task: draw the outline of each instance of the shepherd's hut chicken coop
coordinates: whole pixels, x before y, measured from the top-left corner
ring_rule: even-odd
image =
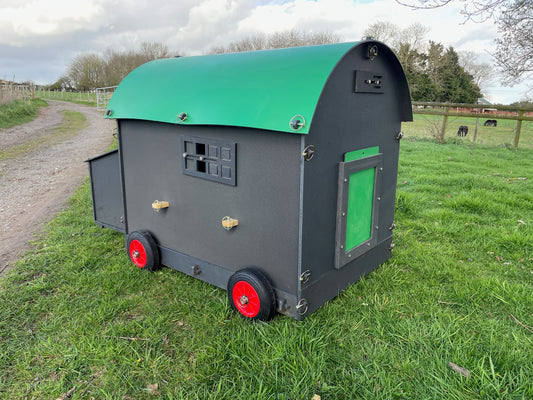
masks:
[[[391,256],[401,121],[412,121],[410,97],[405,75],[394,53],[381,42],[358,42],[240,53],[166,59],[149,62],[134,70],[120,83],[109,104],[105,117],[117,120],[118,149],[89,160],[95,223],[125,233],[128,256],[139,269],[152,270],[164,265],[227,290],[230,305],[247,318],[268,320],[277,312],[301,320]]]

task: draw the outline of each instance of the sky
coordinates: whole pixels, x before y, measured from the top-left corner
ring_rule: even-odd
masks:
[[[495,50],[494,40],[498,34],[494,21],[463,24],[464,18],[460,13],[462,5],[458,0],[450,6],[433,10],[412,10],[392,0],[181,0],[165,1],[143,0],[0,0],[0,79],[22,81],[30,80],[38,84],[52,83],[67,72],[69,64],[77,55],[85,53],[102,53],[107,49],[123,50],[136,49],[144,42],[159,42],[167,46],[172,54],[189,55],[200,55],[215,46],[220,46],[252,35],[294,29],[305,31],[329,31],[337,34],[345,41],[356,41],[361,39],[366,28],[374,22],[391,22],[403,29],[416,21],[430,28],[427,39],[453,47],[457,51],[473,51],[479,54],[479,62],[492,63],[490,53]],[[482,92],[490,102],[507,104],[524,99],[527,88],[525,84],[504,87],[497,80]]]

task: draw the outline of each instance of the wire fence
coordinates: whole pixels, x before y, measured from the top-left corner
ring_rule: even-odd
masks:
[[[37,88],[35,92],[35,97],[39,97],[44,99],[48,99],[66,101],[85,103],[89,103],[91,105],[96,105],[97,99],[95,91],[82,92],[60,91]]]

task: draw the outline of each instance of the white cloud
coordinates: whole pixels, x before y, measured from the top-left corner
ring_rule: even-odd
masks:
[[[92,0],[58,0],[52,1],[39,0],[30,2],[8,3],[7,7],[2,7],[0,15],[0,43],[22,46],[36,36],[65,34],[82,29],[86,29],[92,20],[102,12],[102,6],[100,2]]]
[[[494,49],[494,42],[497,32],[493,22],[461,24],[464,18],[459,14],[463,3],[454,1],[450,6],[433,10],[415,11],[400,5],[394,0],[177,0],[170,2],[155,2],[151,0],[0,0],[0,76],[17,74],[20,79],[30,79],[40,82],[50,82],[66,71],[68,64],[74,55],[81,52],[102,52],[109,48],[121,50],[135,48],[145,41],[162,42],[172,51],[192,55],[204,53],[214,46],[221,45],[258,33],[270,33],[282,30],[297,29],[308,31],[332,31],[347,41],[359,40],[367,26],[378,21],[388,21],[404,28],[417,21],[431,29],[427,38],[459,50],[472,50],[486,55]]]

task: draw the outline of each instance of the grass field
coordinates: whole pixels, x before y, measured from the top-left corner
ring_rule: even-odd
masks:
[[[482,124],[488,119],[494,119],[489,115],[485,115],[479,118],[478,131],[475,143],[485,145],[491,145],[512,147],[514,143],[517,121],[499,119],[497,127],[486,127]],[[402,125],[404,133],[410,137],[418,138],[431,139],[435,137],[437,133],[441,129],[443,117],[429,115],[413,114],[414,121]],[[449,117],[445,137],[445,141],[455,143],[473,144],[474,136],[476,122],[476,118],[466,117]],[[523,122],[519,142],[519,148],[526,148],[533,149],[533,122]],[[457,132],[460,126],[468,126],[469,130],[465,137],[457,137]]]
[[[31,100],[15,100],[9,103],[0,104],[0,129],[5,129],[28,122],[36,118],[40,107],[46,107],[47,103],[40,99],[35,99]]]
[[[13,399],[155,399],[312,399],[314,395],[327,399],[533,399],[533,150],[448,144],[440,145],[425,140],[411,141],[408,136],[402,141],[398,183],[394,253],[390,260],[300,323],[282,315],[267,323],[251,323],[230,311],[224,291],[166,268],[152,274],[134,269],[126,258],[123,235],[94,226],[87,183],[71,199],[70,208],[53,221],[37,247],[0,282],[0,398]],[[467,377],[451,369],[450,362],[460,366]]]
[[[96,107],[97,105],[96,93],[83,92],[72,92],[50,91],[43,90],[41,91],[36,91],[34,96],[44,99],[48,99],[66,101],[73,102],[78,104],[82,104],[91,106]]]

